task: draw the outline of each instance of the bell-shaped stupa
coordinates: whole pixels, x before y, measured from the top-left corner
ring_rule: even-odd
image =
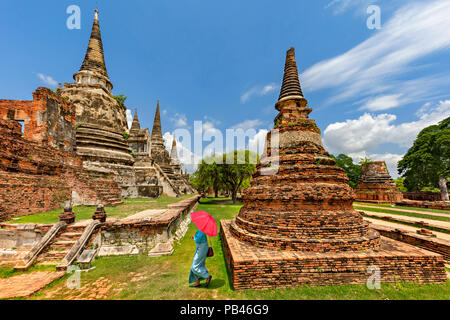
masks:
[[[375,265],[381,272],[381,282],[407,281],[434,282],[446,282],[443,256],[380,236],[353,208],[354,192],[348,184],[348,179],[343,169],[337,167],[334,161],[323,147],[321,133],[314,120],[308,117],[312,111],[302,93],[295,58],[295,52],[292,47],[287,53],[285,70],[280,97],[274,108],[280,112],[275,119],[275,128],[267,134],[266,148],[251,182],[251,186],[244,192],[243,199],[244,204],[235,220],[221,220],[221,238],[234,289],[253,288],[268,288],[292,286],[303,284],[316,285],[353,283],[362,284],[366,282]]]
[[[279,100],[275,106],[279,113],[275,119],[275,130],[268,134],[267,149],[257,168],[249,189],[247,189],[243,197],[244,205],[231,228],[233,234],[236,238],[256,246],[277,249],[322,252],[354,251],[379,248],[381,238],[377,232],[369,230],[369,223],[363,220],[360,214],[353,209],[354,196],[344,170],[338,167],[323,147],[321,133],[314,120],[307,118],[311,111],[302,93],[299,81],[294,49],[292,47],[287,53],[284,79]],[[275,146],[272,142],[274,133],[278,135],[279,147]]]

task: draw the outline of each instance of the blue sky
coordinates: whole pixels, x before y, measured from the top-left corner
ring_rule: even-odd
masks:
[[[100,22],[108,72],[115,87],[113,93],[128,95],[127,105],[129,109],[138,108],[141,126],[151,128],[157,99],[161,101],[163,131],[168,141],[176,128],[193,129],[195,120],[201,120],[205,129],[223,131],[231,127],[254,128],[258,134],[251,138],[252,143],[262,143],[267,129],[271,128],[276,112],[273,107],[277,99],[283,74],[285,52],[293,45],[296,49],[296,60],[300,69],[303,92],[313,110],[312,116],[322,130],[325,144],[330,153],[348,153],[356,160],[367,155],[374,160],[386,160],[394,176],[396,163],[411,145],[418,132],[423,128],[450,116],[450,1],[440,0],[413,1],[399,0],[339,0],[305,1],[295,0],[221,1],[193,0],[189,1],[137,0],[123,1],[99,0]],[[31,99],[31,93],[39,86],[55,87],[58,82],[72,82],[72,75],[80,68],[88,42],[96,1],[48,0],[22,2],[2,0],[0,4],[0,36],[3,46],[1,52],[0,99]],[[81,7],[82,21],[81,30],[69,30],[66,26],[68,5],[77,5]],[[381,8],[381,30],[367,29],[367,7],[373,3]]]

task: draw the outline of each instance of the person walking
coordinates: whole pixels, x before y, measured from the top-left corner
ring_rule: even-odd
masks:
[[[189,276],[189,281],[190,287],[196,288],[201,286],[201,281],[206,279],[206,287],[208,287],[211,281],[212,277],[205,266],[206,258],[213,256],[213,249],[209,246],[207,236],[213,237],[217,235],[217,225],[213,217],[205,211],[200,211],[191,213],[192,222],[198,227],[198,229],[193,238],[196,244],[196,248]]]
[[[206,287],[208,287],[212,277],[209,273],[205,265],[206,260],[209,248],[206,234],[199,230],[198,230],[193,238],[196,243],[196,249],[191,268],[189,278],[190,287],[200,287],[200,280],[207,280]]]

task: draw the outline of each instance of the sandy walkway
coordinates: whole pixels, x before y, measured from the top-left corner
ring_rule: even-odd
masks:
[[[427,215],[445,217],[450,218],[450,211],[448,214],[442,213],[438,213],[426,211],[413,210],[404,208],[406,209],[404,209],[387,207],[382,207],[372,206],[360,204],[355,204],[355,206],[367,208],[371,208],[385,210],[397,211],[402,212],[406,212],[422,214]]]
[[[29,296],[34,293],[46,286],[55,280],[64,276],[65,272],[33,272],[35,273],[23,274],[19,275],[10,277],[5,279],[0,279],[0,299],[7,299],[17,297],[25,297]]]

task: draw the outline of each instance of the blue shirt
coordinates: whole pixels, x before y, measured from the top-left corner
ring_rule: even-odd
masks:
[[[207,238],[205,233],[204,233],[199,230],[198,230],[195,235],[194,237],[194,241],[197,243],[202,243],[207,242]]]

